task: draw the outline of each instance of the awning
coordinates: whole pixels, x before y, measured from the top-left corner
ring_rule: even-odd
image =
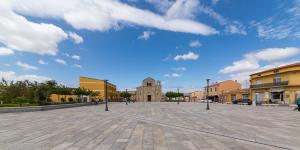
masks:
[[[272,94],[274,92],[284,92],[284,90],[282,89],[271,89]]]

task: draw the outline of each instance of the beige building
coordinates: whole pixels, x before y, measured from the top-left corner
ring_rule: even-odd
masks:
[[[199,101],[205,97],[204,92],[200,90],[201,91],[195,91],[191,93],[191,101],[195,102],[198,101]]]
[[[160,102],[162,99],[162,89],[160,81],[158,81],[156,82],[153,78],[147,77],[149,78],[144,79],[142,85],[143,86],[137,87],[136,96],[136,100],[142,102]]]
[[[221,96],[222,95],[227,92],[234,90],[242,89],[241,88],[241,84],[236,81],[230,80],[225,80],[227,81],[217,82],[209,86],[208,93],[208,98],[216,102],[220,102],[222,101]],[[204,95],[207,96],[207,85],[205,88]]]

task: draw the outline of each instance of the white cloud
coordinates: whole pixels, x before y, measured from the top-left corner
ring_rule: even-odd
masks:
[[[4,56],[13,55],[14,53],[14,51],[8,48],[4,47],[0,47],[0,56]]]
[[[70,54],[65,52],[66,53],[61,54],[67,57],[70,57]]]
[[[55,63],[56,62],[63,65],[67,65],[66,61],[61,59],[57,59],[59,58],[55,59]]]
[[[76,64],[74,64],[73,67],[78,68],[82,68],[82,65]]]
[[[202,43],[200,41],[196,40],[192,40],[192,42],[191,40],[189,46],[192,47],[198,47],[202,46]]]
[[[175,67],[177,68],[172,68],[172,70],[177,71],[184,71],[188,70],[184,67]]]
[[[138,39],[148,40],[150,37],[151,36],[155,34],[155,32],[149,31],[144,31],[143,34],[138,37]]]
[[[299,20],[300,18],[300,0],[293,0],[295,1],[291,1],[290,5],[284,5],[284,4],[280,7],[278,7],[275,14],[269,17],[259,21],[252,20],[251,25],[252,27],[256,28],[259,37],[265,39],[274,39],[278,40],[290,38],[288,39],[299,39],[300,37],[300,32],[299,28],[300,24]]]
[[[18,75],[14,72],[12,71],[0,71],[0,78],[3,78],[10,81],[22,81],[26,80],[33,81],[42,82],[46,81],[51,80],[51,78],[43,76],[33,75],[32,74]]]
[[[177,18],[186,19],[191,19],[195,18],[195,13],[197,12],[199,5],[200,4],[198,0],[177,0],[168,10],[166,13],[166,17],[169,18],[174,18],[179,19]]]
[[[4,44],[8,48],[19,51],[26,52],[41,54],[46,54],[55,55],[58,50],[57,47],[58,43],[59,43],[67,38],[67,34],[60,28],[52,24],[40,23],[29,22],[26,18],[15,13],[11,10],[8,3],[14,1],[0,1],[0,21],[1,19],[0,26],[1,30],[0,31],[0,43]]]
[[[16,65],[22,68],[22,69],[29,70],[38,70],[38,68],[29,64],[21,62],[22,61],[17,61]]]
[[[237,21],[231,21],[221,15],[215,11],[210,7],[204,6],[205,5],[200,5],[198,9],[199,11],[200,12],[205,14],[216,20],[219,24],[225,27],[225,33],[228,34],[237,34],[246,35],[247,33],[243,24]]]
[[[156,9],[162,13],[165,13],[174,3],[174,1],[172,0],[144,0],[147,2],[155,6]]]
[[[42,65],[46,65],[48,63],[40,59],[38,62],[38,63]]]
[[[83,38],[74,32],[70,32],[68,33],[69,37],[71,37],[73,39],[76,44],[82,43],[84,41]]]
[[[80,60],[80,56],[78,55],[74,55],[73,54],[72,59],[76,60]]]
[[[225,31],[226,33],[235,34],[247,35],[247,32],[245,31],[245,27],[241,24],[237,22],[235,22],[235,23],[227,25],[225,28]]]
[[[246,54],[245,54],[243,59],[238,61],[233,62],[233,64],[224,68],[220,70],[220,73],[229,74],[227,73],[247,72],[254,71],[262,67],[259,64],[260,61],[269,61],[269,62],[281,60],[295,56],[300,54],[300,48],[292,47],[288,47],[286,48],[269,48],[258,50],[257,51]]]
[[[292,47],[288,47],[286,48],[270,48],[264,49],[254,54],[255,58],[257,58],[259,60],[272,61],[279,60],[287,58],[300,54],[300,48]]]
[[[182,74],[174,73],[170,74],[164,74],[164,77],[173,77],[177,78],[182,76]]]
[[[174,58],[174,60],[178,61],[181,60],[197,60],[199,57],[199,55],[194,53],[195,52],[189,52],[186,54],[180,55],[176,55]]]
[[[240,72],[251,71],[259,69],[260,65],[259,67],[258,61],[250,57],[246,57],[248,58],[245,58],[241,60],[233,62],[233,64],[229,66],[225,67],[225,68],[220,70],[220,73],[226,74]]]
[[[237,80],[244,85],[245,81],[245,80],[249,80],[249,75],[253,73],[280,66],[288,64],[298,62],[296,61],[290,61],[290,57],[296,56],[300,54],[300,48],[290,47],[286,47],[288,48],[270,48],[258,50],[250,53],[245,54],[243,59],[233,62],[233,64],[222,69],[219,72],[223,74],[229,74],[229,75],[232,79]],[[265,65],[260,65],[263,64]]]
[[[4,64],[5,67],[10,67],[12,65],[8,64]]]
[[[173,73],[172,72],[172,77],[181,77],[182,75],[183,74]]]
[[[186,19],[168,19],[163,16],[159,15],[147,10],[140,9],[118,1],[110,0],[92,1],[94,0],[65,0],[58,3],[50,0],[29,0],[25,1],[21,0],[12,0],[8,2],[10,2],[14,10],[21,14],[38,17],[47,17],[59,19],[63,19],[77,29],[84,29],[91,30],[106,31],[113,28],[118,29],[122,23],[123,25],[130,24],[147,27],[156,28],[162,30],[177,32],[189,33],[203,35],[210,35],[219,33],[215,29],[202,23]]]

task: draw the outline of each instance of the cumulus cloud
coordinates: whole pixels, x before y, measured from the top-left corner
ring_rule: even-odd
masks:
[[[220,72],[226,74],[230,73],[243,72],[255,71],[261,67],[259,64],[260,61],[269,61],[269,62],[281,60],[300,54],[300,48],[292,47],[289,47],[285,48],[269,48],[258,50],[254,52],[246,54],[245,54],[243,59],[238,61],[233,62],[233,64],[224,68],[220,70]]]
[[[14,51],[8,48],[4,47],[0,47],[0,56],[4,56],[13,55],[14,53]]]
[[[150,37],[151,36],[155,34],[155,32],[151,31],[145,31],[142,33],[143,34],[139,36],[138,39],[148,40]]]
[[[52,24],[40,23],[36,23],[29,21],[24,17],[13,12],[9,6],[8,2],[14,2],[12,1],[0,1],[0,21],[1,19],[0,26],[1,30],[0,31],[0,43],[4,44],[7,47],[14,50],[33,53],[55,55],[58,50],[57,47],[59,43],[67,38],[67,34],[60,28]]]
[[[84,41],[83,38],[74,32],[69,32],[68,34],[71,39],[73,39],[76,44],[82,43]]]
[[[187,54],[177,55],[174,57],[174,60],[178,61],[181,60],[197,60],[199,57],[199,55],[193,52],[188,52]]]
[[[91,0],[65,0],[58,3],[50,0],[29,0],[25,1],[21,0],[13,0],[9,1],[11,5],[14,10],[21,14],[38,17],[47,17],[59,19],[63,19],[72,26],[77,29],[84,29],[91,30],[106,31],[114,28],[118,29],[122,23],[130,24],[147,27],[176,32],[180,32],[204,35],[210,35],[218,33],[215,29],[202,23],[187,19],[183,19],[177,18],[175,19],[167,18],[164,16],[159,15],[147,10],[140,9],[118,1],[108,0],[95,1]]]
[[[189,46],[192,47],[198,47],[202,46],[202,43],[200,41],[196,40],[192,40],[192,42],[191,40]]]
[[[67,65],[66,61],[61,59],[57,59],[59,58],[55,59],[55,62],[63,65]]]
[[[17,61],[16,65],[22,68],[22,69],[29,70],[38,70],[38,68],[29,64],[19,61]]]
[[[292,47],[288,47],[284,48],[269,48],[253,51],[255,52],[248,53],[244,55],[243,59],[236,61],[233,62],[232,65],[224,67],[224,68],[219,71],[220,73],[225,74],[229,74],[232,79],[235,79],[239,81],[239,82],[243,82],[248,79],[250,74],[264,70],[284,65],[291,63],[293,63],[296,61],[286,61],[286,59],[296,56],[300,54],[300,48]],[[267,63],[267,65],[262,65],[261,66],[262,62]]]
[[[51,78],[43,76],[35,75],[32,74],[18,75],[13,71],[0,71],[0,78],[4,78],[5,80],[14,81],[22,81],[26,80],[33,81],[42,82],[46,81],[51,80]]]
[[[73,67],[76,68],[82,68],[82,65],[76,64],[74,64]]]
[[[42,65],[46,65],[48,63],[40,59],[38,62],[38,63]]]
[[[76,60],[80,60],[80,56],[78,55],[74,55],[73,54],[72,59]]]

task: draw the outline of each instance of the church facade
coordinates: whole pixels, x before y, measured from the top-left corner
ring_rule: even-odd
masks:
[[[149,78],[144,79],[142,85],[142,86],[137,87],[136,96],[136,100],[139,102],[160,102],[162,98],[162,89],[160,81],[156,81],[152,78],[148,77]]]

